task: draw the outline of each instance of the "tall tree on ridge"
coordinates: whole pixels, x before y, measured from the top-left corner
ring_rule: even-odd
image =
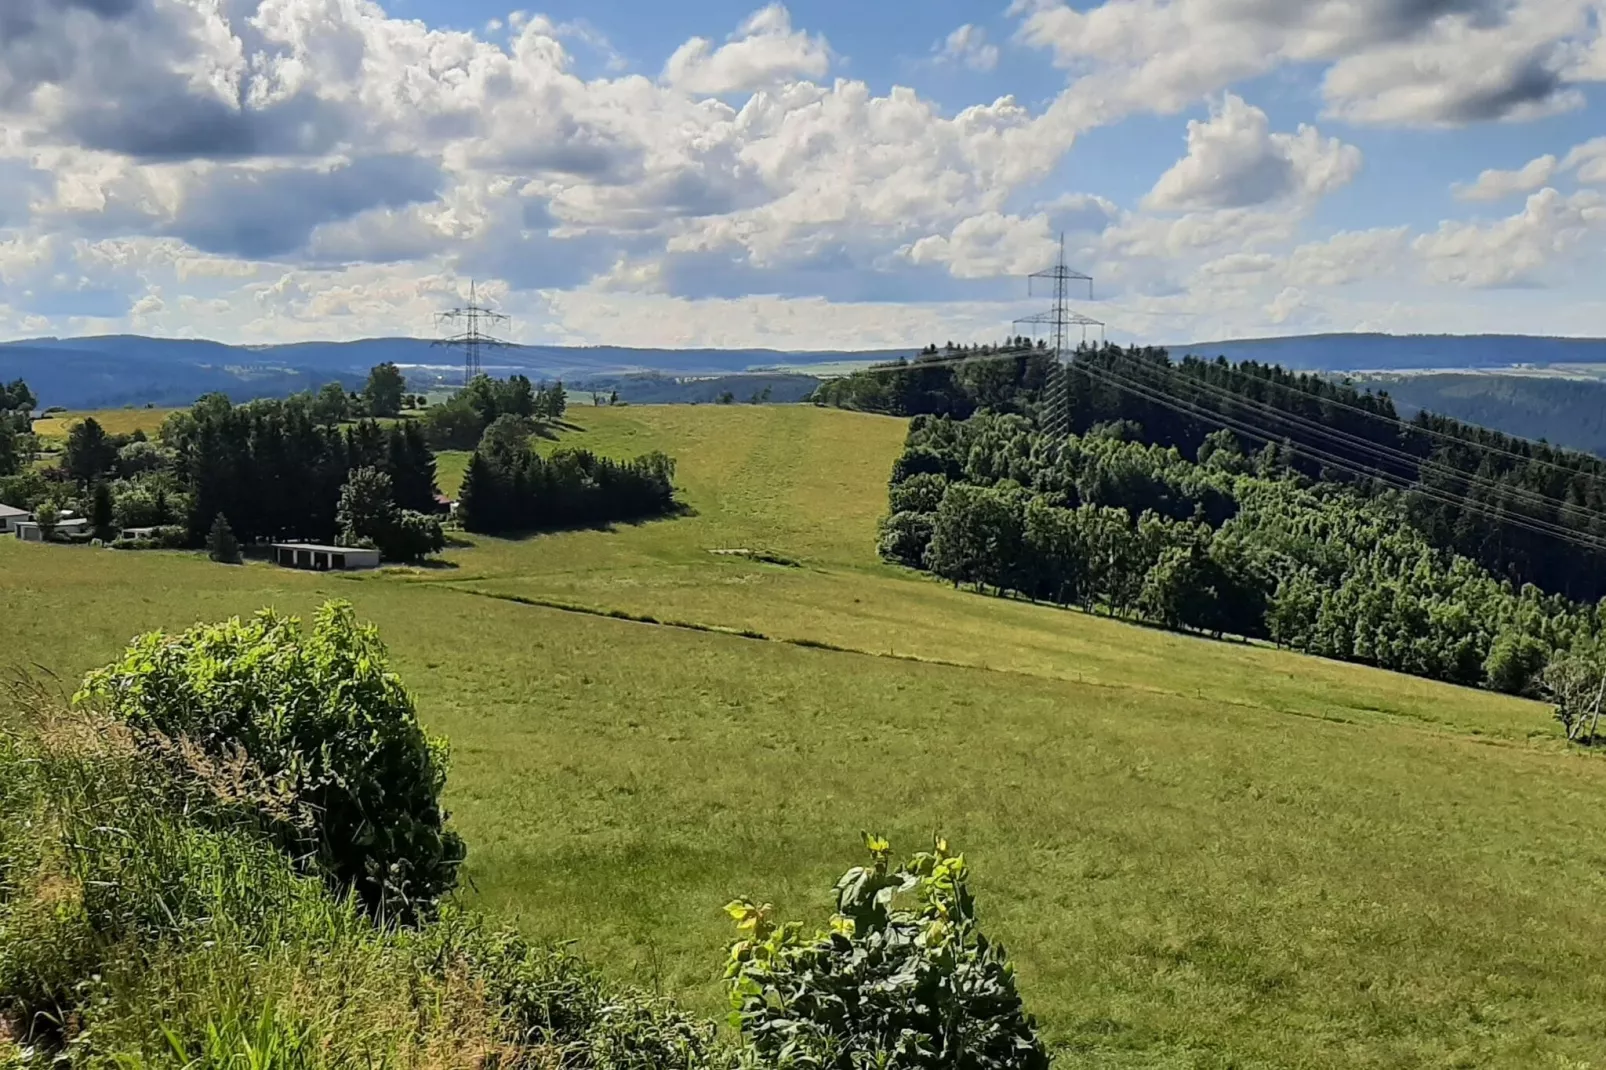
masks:
[[[376,417],[394,417],[400,414],[402,397],[406,390],[406,378],[394,362],[384,362],[372,368],[363,392],[363,396],[369,415]]]

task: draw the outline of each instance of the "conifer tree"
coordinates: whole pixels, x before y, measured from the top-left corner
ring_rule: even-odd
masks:
[[[434,512],[436,506],[435,497],[437,493],[435,457],[425,441],[423,432],[416,422],[409,420],[392,427],[388,435],[386,471],[392,482],[395,503],[399,508],[424,513]]]
[[[213,521],[207,541],[208,557],[215,562],[229,564],[241,564],[241,554],[237,540],[224,514],[218,513]]]
[[[469,531],[486,532],[497,530],[501,526],[500,505],[496,476],[482,454],[476,451],[470,459],[459,491],[458,516],[464,528]]]
[[[104,480],[96,482],[92,495],[90,511],[91,528],[95,537],[107,542],[114,537],[115,524],[113,502],[109,485]]]

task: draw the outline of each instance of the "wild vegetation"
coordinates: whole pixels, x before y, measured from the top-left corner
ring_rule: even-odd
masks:
[[[584,450],[559,449],[544,458],[529,448],[528,442],[515,434],[510,443],[489,442],[470,457],[460,488],[459,517],[468,531],[492,533],[563,529],[666,515],[674,510],[674,460],[657,451],[621,463]],[[493,424],[486,437],[491,440],[498,425]]]
[[[515,374],[502,381],[481,375],[444,403],[429,407],[421,419],[426,438],[435,449],[476,449],[486,432],[500,417],[511,417],[528,422],[531,434],[538,424],[561,420],[568,408],[567,395],[561,382],[536,387],[526,376]]]
[[[696,1022],[730,1009],[720,975],[732,896],[775,905],[768,918],[826,919],[839,905],[831,888],[861,827],[917,849],[939,828],[963,843],[987,936],[1005,944],[1045,1048],[1063,1066],[1590,1066],[1606,1058],[1596,857],[1602,836],[1588,816],[1606,800],[1594,753],[1573,746],[1542,704],[1251,644],[1221,643],[1028,601],[982,598],[876,560],[877,521],[908,428],[902,420],[811,406],[578,407],[537,453],[580,447],[617,460],[657,450],[677,457],[676,482],[689,511],[675,520],[513,539],[471,535],[443,554],[460,568],[348,576],[213,565],[197,554],[85,554],[0,540],[0,646],[8,663],[43,666],[69,681],[119,656],[132,634],[275,608],[309,617],[324,600],[345,597],[380,628],[425,729],[453,743],[444,803],[468,848],[457,897],[518,929],[534,948],[568,940],[608,977],[596,1006],[619,1006],[617,983],[675,996]],[[414,1013],[401,958],[376,955],[363,1003]],[[351,955],[324,972],[290,975],[308,989],[362,972]]]

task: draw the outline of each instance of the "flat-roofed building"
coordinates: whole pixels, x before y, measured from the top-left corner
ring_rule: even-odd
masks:
[[[341,571],[372,569],[380,566],[380,554],[378,550],[355,547],[344,547],[306,543],[273,543],[271,549],[274,562],[283,567],[319,571]]]

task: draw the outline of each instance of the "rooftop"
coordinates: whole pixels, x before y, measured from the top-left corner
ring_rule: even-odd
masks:
[[[290,549],[330,553],[350,554],[355,553],[378,553],[377,549],[360,547],[338,546],[297,542],[277,542],[272,544],[274,549]]]
[[[30,515],[27,510],[18,508],[3,504],[0,504],[0,517],[9,517],[26,516]]]

